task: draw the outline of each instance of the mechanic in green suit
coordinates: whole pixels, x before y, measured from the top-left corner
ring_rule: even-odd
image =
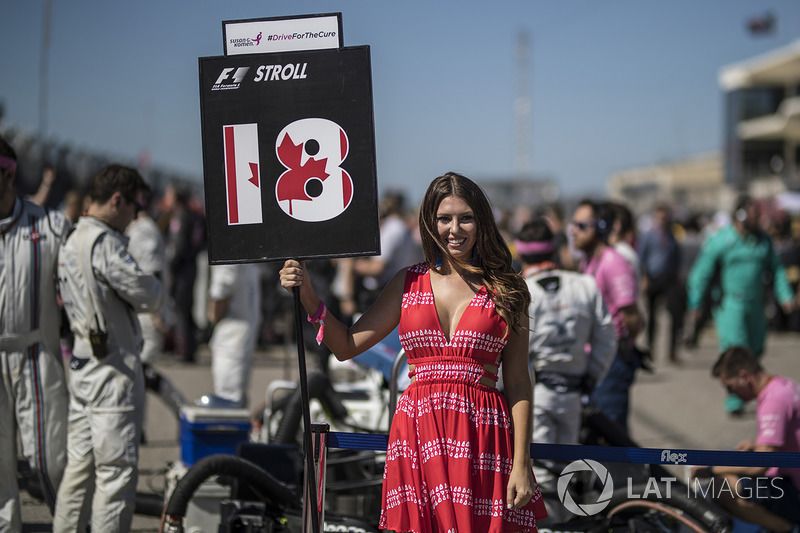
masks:
[[[765,291],[771,278],[778,302],[787,314],[795,308],[794,295],[786,277],[785,270],[774,248],[771,238],[758,227],[759,205],[750,198],[743,195],[738,201],[733,216],[733,223],[710,237],[703,246],[691,270],[688,280],[688,309],[693,319],[699,318],[700,306],[707,291],[711,290],[712,280],[718,280],[721,296],[712,311],[715,323],[720,353],[733,346],[745,346],[759,357],[763,353],[767,328],[767,321],[765,313]],[[729,413],[741,414],[744,402],[737,396],[732,394],[726,399],[725,408]]]

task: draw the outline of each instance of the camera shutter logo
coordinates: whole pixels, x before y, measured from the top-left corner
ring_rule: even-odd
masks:
[[[566,466],[560,475],[557,482],[557,492],[559,499],[567,510],[576,515],[583,516],[591,516],[603,510],[610,502],[614,490],[613,481],[609,472],[603,465],[595,461],[588,459],[574,461]],[[575,502],[571,494],[568,489],[569,484],[574,474],[583,471],[589,471],[594,472],[602,486],[602,491],[596,503],[586,503],[580,504]]]

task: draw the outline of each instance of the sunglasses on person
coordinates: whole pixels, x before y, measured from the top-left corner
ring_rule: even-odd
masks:
[[[726,390],[729,394],[737,394],[737,389],[741,391],[743,380],[746,386],[746,382],[740,377],[736,377],[724,383]]]
[[[590,228],[593,228],[597,226],[597,222],[587,222],[573,221],[572,220],[571,225],[575,227],[579,230],[581,231],[585,231]]]
[[[141,203],[134,198],[130,198],[125,196],[122,197],[125,198],[126,202],[130,204],[133,204],[135,208],[135,214],[138,215],[144,208]]]

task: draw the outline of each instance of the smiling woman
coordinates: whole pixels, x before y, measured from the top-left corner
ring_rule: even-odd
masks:
[[[451,196],[441,200],[437,214],[437,231],[450,256],[462,262],[471,261],[474,256],[475,248],[476,227],[473,213],[471,208],[462,198]]]
[[[522,324],[520,320],[525,314],[529,300],[529,294],[524,282],[511,268],[512,256],[497,227],[491,207],[485,195],[478,185],[464,176],[452,172],[435,179],[429,186],[420,208],[420,218],[419,223],[422,243],[425,256],[431,266],[439,273],[443,267],[448,272],[450,267],[443,263],[450,263],[458,270],[478,277],[479,282],[490,288],[491,299],[497,304],[497,311],[511,327],[515,328]],[[455,216],[461,223],[458,235],[454,234],[453,244],[441,232],[448,223],[447,219]],[[468,240],[461,245],[455,237]],[[440,214],[445,218],[440,220]]]
[[[376,301],[350,329],[328,313],[317,327],[321,338],[339,360],[349,359],[372,347],[396,327],[408,360],[412,382],[399,400],[388,439],[380,529],[425,533],[453,531],[536,531],[536,521],[547,515],[532,472],[529,451],[531,436],[532,388],[527,365],[528,332],[526,312],[530,298],[524,281],[512,271],[510,254],[496,226],[488,200],[476,184],[464,176],[449,173],[432,180],[420,209],[420,227],[426,261],[398,271]],[[314,317],[325,315],[325,306],[315,294],[303,263],[288,260],[281,271],[281,284],[288,289],[299,286],[302,305]],[[502,394],[496,386],[501,362],[505,370]]]

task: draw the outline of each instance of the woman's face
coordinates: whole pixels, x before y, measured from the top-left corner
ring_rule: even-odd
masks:
[[[477,226],[472,208],[467,203],[464,199],[456,196],[447,196],[441,202],[437,210],[436,219],[437,233],[441,242],[446,248],[453,258],[462,262],[472,262],[472,252],[477,240]]]

